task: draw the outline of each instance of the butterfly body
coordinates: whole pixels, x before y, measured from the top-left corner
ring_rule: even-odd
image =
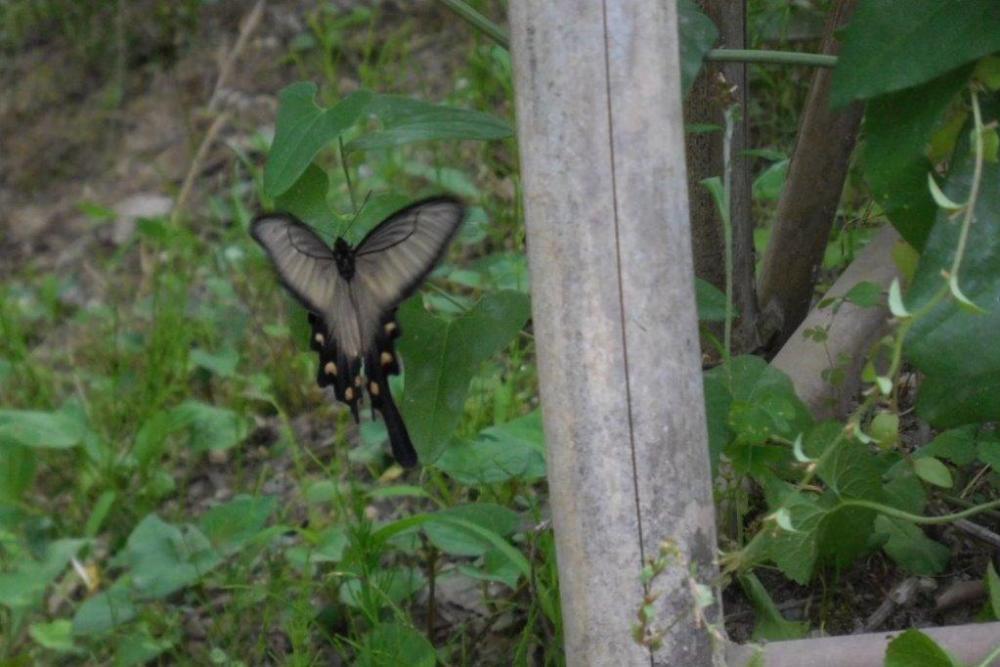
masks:
[[[402,334],[394,315],[399,304],[416,290],[443,255],[464,217],[464,206],[454,198],[440,197],[420,201],[394,214],[372,229],[355,248],[339,236],[330,247],[310,228],[289,213],[261,214],[251,222],[251,235],[266,250],[287,290],[308,310],[311,329],[310,347],[320,355],[316,382],[322,387],[332,386],[337,399],[349,406],[357,422],[361,395],[367,393],[373,410],[379,410],[386,425],[395,459],[407,468],[417,464],[417,455],[390,392],[388,377],[401,371],[393,342]]]

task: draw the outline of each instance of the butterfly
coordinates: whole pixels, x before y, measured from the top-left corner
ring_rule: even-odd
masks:
[[[310,312],[311,348],[319,354],[317,381],[321,388],[332,385],[337,399],[349,406],[356,422],[362,391],[368,394],[372,409],[380,412],[387,429],[394,459],[404,467],[414,467],[419,460],[389,388],[388,376],[400,373],[400,363],[393,343],[402,333],[394,315],[399,304],[414,293],[440,260],[461,225],[466,210],[461,202],[451,197],[434,197],[409,205],[378,224],[355,247],[339,236],[330,247],[308,226],[289,213],[263,213],[252,220],[249,233],[264,248],[285,288]]]

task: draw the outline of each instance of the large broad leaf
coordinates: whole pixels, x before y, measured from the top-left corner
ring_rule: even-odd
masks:
[[[926,149],[935,125],[967,80],[968,70],[961,73],[952,73],[916,87],[879,97],[869,103],[865,120],[866,140],[863,163],[865,178],[883,211],[907,242],[919,250],[923,247],[934,221],[937,210],[927,186],[927,175],[931,170],[931,163],[926,154]]]
[[[249,425],[246,419],[229,409],[217,407],[200,402],[191,400],[183,403],[172,410],[170,423],[177,428],[188,427],[190,436],[189,445],[196,451],[221,450],[233,447],[245,438],[249,430]]]
[[[327,202],[327,196],[329,189],[329,178],[326,171],[315,164],[309,164],[306,168],[290,187],[275,199],[275,208],[293,214],[305,222],[320,230],[325,230],[334,216]]]
[[[362,90],[351,94],[327,110],[315,103],[316,85],[310,82],[298,82],[287,87],[279,93],[279,108],[274,139],[264,173],[264,192],[271,197],[277,197],[290,188],[306,170],[320,150],[334,140],[355,123],[367,109],[373,97],[372,93]]]
[[[122,559],[131,569],[132,583],[137,594],[142,597],[152,599],[162,598],[193,583],[220,563],[221,559],[202,532],[193,526],[180,527],[164,522],[154,514],[150,514],[139,523],[129,536]]]
[[[893,639],[888,645],[884,663],[885,667],[957,667],[960,663],[956,661],[930,637],[918,630],[910,629]]]
[[[472,441],[453,440],[434,465],[462,484],[469,485],[498,483],[514,478],[525,480],[539,479],[545,476],[544,439],[540,409],[523,417],[485,429]]]
[[[31,485],[35,477],[37,467],[36,454],[32,449],[15,445],[0,443],[0,502],[16,503]]]
[[[518,515],[511,510],[499,505],[488,503],[477,503],[451,507],[432,514],[430,520],[422,526],[430,541],[443,552],[458,556],[480,556],[489,551],[496,540],[513,532],[518,524]],[[480,533],[472,532],[446,519],[457,519],[471,523],[494,534],[494,539],[490,541],[485,540]]]
[[[1000,323],[1000,164],[986,161],[984,165],[978,200],[959,276],[960,287],[966,296],[988,312],[974,313],[964,309],[951,297],[915,322],[905,342],[905,351],[909,358],[926,376],[918,395],[917,412],[936,427],[950,427],[973,422],[995,420],[1000,413],[1000,345],[996,344]],[[943,285],[941,271],[951,269],[961,225],[941,212],[925,247],[907,301],[911,312],[929,300]],[[955,162],[944,188],[945,194],[954,201],[966,201],[972,182],[973,159],[966,149]],[[989,113],[986,122],[996,118],[996,113]]]
[[[247,496],[238,496],[225,504],[214,507],[199,518],[199,526],[214,548],[221,554],[229,554],[239,550],[248,542],[260,533],[269,515],[273,512],[277,499],[272,496],[251,497]]]
[[[696,302],[699,321],[710,322],[725,321],[726,317],[726,295],[708,281],[695,277]],[[733,317],[738,317],[738,313],[734,308]]]
[[[1000,4],[993,0],[963,0],[959,2],[944,2],[940,0],[861,0],[845,33],[831,92],[831,104],[837,106],[918,85],[985,55],[1000,50]]]
[[[433,647],[423,634],[405,626],[395,623],[383,623],[375,627],[363,640],[354,663],[355,667],[382,667],[388,665],[409,665],[413,667],[434,667],[437,663],[436,654]]]
[[[379,119],[382,129],[365,135],[348,143],[346,149],[359,151],[392,147],[409,143],[438,140],[493,140],[509,138],[514,132],[507,121],[482,112],[438,105],[406,97],[389,95],[378,95],[373,100],[368,110]]]
[[[399,309],[399,318],[403,334],[399,345],[405,366],[405,390],[402,402],[402,410],[413,442],[422,460],[428,463],[435,461],[449,441],[463,414],[470,380],[479,370],[479,365],[501,349],[520,331],[530,314],[530,303],[527,295],[515,292],[505,291],[484,295],[478,304],[465,314],[451,320],[444,320],[424,310],[420,299],[412,299]]]
[[[137,609],[132,600],[130,589],[123,581],[119,580],[112,587],[85,600],[75,612],[73,622],[73,631],[75,635],[87,636],[98,635],[105,633],[117,626],[132,620],[137,614]]]
[[[14,610],[31,607],[41,603],[46,587],[59,575],[63,572],[71,559],[84,544],[85,540],[73,539],[61,539],[47,545],[42,559],[37,561],[23,558],[13,569],[0,573],[0,604]]]
[[[777,462],[788,460],[791,452],[786,448],[774,448],[766,442],[772,437],[778,436],[786,440],[793,440],[812,426],[812,419],[808,410],[798,398],[788,377],[758,357],[748,355],[732,358],[729,363],[718,366],[705,373],[704,382],[711,460],[714,471],[720,453],[725,451],[739,471],[755,474]]]
[[[809,628],[808,622],[795,622],[785,619],[764,586],[755,575],[749,573],[739,577],[739,581],[744,592],[750,600],[755,610],[756,620],[752,637],[754,641],[764,640],[771,641],[798,639],[804,637]]]
[[[718,37],[718,31],[711,19],[704,14],[693,0],[680,0],[677,5],[681,61],[681,77],[682,95],[686,97],[700,70],[705,56],[715,44]]]
[[[21,446],[35,448],[65,449],[77,446],[87,433],[87,426],[73,415],[65,412],[47,412],[24,410],[0,410],[0,450],[13,446]]]
[[[921,529],[913,523],[892,517],[880,516],[875,519],[874,529],[876,533],[887,536],[883,549],[900,567],[913,574],[923,576],[932,576],[941,573],[948,564],[951,553],[949,548],[927,537]]]

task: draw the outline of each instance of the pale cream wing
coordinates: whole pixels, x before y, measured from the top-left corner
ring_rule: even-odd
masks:
[[[464,206],[454,198],[438,197],[416,203],[394,214],[374,228],[358,245],[355,255],[355,273],[351,282],[355,305],[358,310],[362,339],[367,343],[384,315],[413,293],[442,257],[459,229],[464,216]]]
[[[256,217],[251,224],[251,235],[265,250],[272,261],[283,284],[309,311],[325,316],[333,307],[338,292],[347,292],[343,288],[346,284],[338,273],[332,250],[313,230],[293,216],[286,214],[267,214]]]

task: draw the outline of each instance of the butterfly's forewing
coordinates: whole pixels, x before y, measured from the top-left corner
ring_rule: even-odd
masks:
[[[330,328],[323,335],[332,341],[335,336],[340,349],[345,356],[351,359],[362,357],[365,347],[358,325],[359,321],[353,304],[348,282],[339,273],[332,250],[312,229],[288,214],[272,214],[257,217],[251,225],[251,234],[264,248],[273,262],[282,282],[307,310],[321,317]]]
[[[338,274],[332,251],[309,227],[288,214],[270,214],[257,217],[251,224],[251,235],[266,251],[273,263],[283,284],[309,310],[316,313],[327,313],[339,292],[345,291],[346,283]]]
[[[464,216],[464,206],[457,200],[446,197],[438,197],[413,204],[392,215],[369,232],[356,248],[354,262],[355,273],[350,285],[352,300],[357,310],[360,335],[365,345],[370,348],[386,315],[414,292],[438,262],[457,232]]]

